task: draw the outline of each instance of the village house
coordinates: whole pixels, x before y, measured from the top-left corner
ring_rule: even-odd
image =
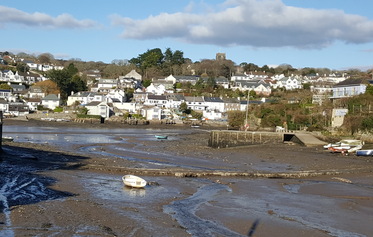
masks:
[[[26,63],[26,64],[30,69],[31,70],[43,71],[44,72],[51,70],[61,70],[65,67],[61,66],[54,65],[48,64],[39,64],[29,60],[23,60],[22,62]]]
[[[133,78],[129,78],[122,76],[121,76],[118,78],[119,82],[119,87],[122,88],[137,88],[141,86],[141,81],[137,81],[137,80]]]
[[[185,101],[189,109],[191,109],[197,111],[205,111],[208,106],[206,105],[203,97],[199,96],[200,97],[185,96]]]
[[[29,109],[28,105],[25,104],[20,102],[11,102],[13,103],[9,103],[9,107],[7,112],[11,115],[14,116],[25,116],[29,114]]]
[[[17,73],[19,72],[14,72],[10,70],[5,70],[1,72],[0,73],[0,80],[3,81],[13,83],[22,83],[24,79],[22,79],[24,78]]]
[[[0,98],[4,99],[8,101],[10,100],[10,99],[13,95],[11,90],[9,89],[0,89]]]
[[[101,93],[84,91],[85,92],[81,92],[73,93],[72,91],[72,95],[68,96],[67,101],[67,106],[80,105],[84,105],[88,104],[92,102],[101,102],[105,101],[105,95]]]
[[[117,79],[99,79],[97,84],[93,87],[91,89],[92,92],[109,92],[110,89],[113,89],[118,88],[119,84],[119,80]]]
[[[154,83],[152,83],[145,89],[146,93],[150,93],[156,95],[163,95],[166,91],[165,85],[162,84],[154,85]]]
[[[221,98],[217,97],[209,97],[205,96],[203,98],[205,106],[206,104],[206,109],[204,110],[210,111],[214,111],[225,112],[224,109],[224,102]]]
[[[191,83],[189,84],[194,85],[198,82],[198,80],[201,78],[198,76],[194,76],[195,75],[191,76],[175,76],[173,77],[177,80],[175,81],[183,84]]]
[[[21,83],[17,84],[8,83],[9,85],[12,89],[12,91],[14,95],[18,95],[19,96],[27,93],[26,86]]]
[[[245,73],[237,73],[231,76],[231,82],[240,81],[247,80],[251,80],[251,77]]]
[[[303,87],[300,79],[299,79],[295,77],[284,77],[277,81],[278,86],[276,87],[281,88],[283,88],[287,90],[289,90],[302,89]]]
[[[155,106],[143,106],[141,109],[141,115],[147,120],[161,120],[165,118],[164,113],[163,115],[163,110],[161,107]]]
[[[369,84],[368,80],[364,79],[347,79],[333,86],[333,94],[331,98],[332,99],[337,99],[350,97],[358,95],[365,93],[367,85]]]
[[[22,78],[23,76],[23,82],[28,85],[31,85],[37,82],[43,81],[47,80],[47,78],[41,75],[35,73],[29,72],[19,72],[19,74]]]
[[[123,89],[112,89],[104,96],[106,97],[106,101],[110,103],[122,103],[126,102],[127,99],[126,94]]]
[[[167,97],[168,104],[167,108],[174,109],[179,109],[181,104],[186,101],[183,95],[181,94],[168,94],[166,95]]]
[[[166,107],[168,103],[167,97],[164,95],[159,95],[147,94],[147,97],[145,101],[144,100],[144,105],[149,106],[156,106],[162,108],[166,108]]]
[[[28,105],[30,111],[37,111],[38,107],[38,106],[42,104],[42,102],[41,98],[29,98],[25,100],[26,105]]]
[[[315,85],[310,87],[311,92],[313,93],[312,98],[312,103],[315,104],[321,105],[324,102],[330,99],[333,89],[331,85]]]
[[[141,82],[142,80],[142,75],[137,72],[135,71],[137,70],[132,70],[123,77],[125,78],[132,78],[136,80]]]
[[[104,102],[93,101],[86,105],[85,104],[85,108],[88,110],[87,114],[90,115],[97,115],[102,117],[103,118],[108,118],[114,113],[112,104]]]
[[[241,107],[240,109],[240,101],[238,99],[234,98],[223,98],[224,107],[222,111],[223,112],[236,111],[240,111]]]
[[[9,102],[2,98],[0,98],[0,111],[3,111],[4,114],[9,112]]]
[[[53,110],[61,105],[61,101],[59,95],[51,94],[50,94],[43,98],[42,97],[41,103],[43,107]]]
[[[216,85],[221,86],[226,89],[229,89],[230,85],[230,83],[228,79],[224,77],[218,77],[214,79],[216,83]]]
[[[31,86],[28,91],[28,98],[41,98],[45,97],[45,93],[42,91],[41,87],[37,86]]]
[[[263,81],[265,80],[250,80],[252,81],[244,80],[238,80],[240,81],[235,81],[231,87],[233,90],[248,91],[255,91],[257,95],[269,96],[272,92],[271,86],[268,84]]]
[[[139,103],[144,103],[147,97],[147,93],[146,92],[142,92],[141,90],[139,91],[135,91],[133,94],[133,101]]]

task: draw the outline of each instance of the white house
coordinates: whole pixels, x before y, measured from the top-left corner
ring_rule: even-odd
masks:
[[[104,118],[109,118],[111,114],[111,111],[113,111],[112,106],[109,104],[105,102],[98,102],[94,101],[84,106],[88,109],[88,115],[98,115]]]
[[[124,78],[132,78],[138,81],[142,81],[142,77],[138,72],[137,74],[136,70],[131,70],[129,73],[124,76]]]
[[[229,88],[230,83],[228,79],[224,77],[217,77],[219,78],[215,78],[215,81],[217,85],[221,86],[226,89],[230,89]]]
[[[119,80],[117,79],[99,79],[98,83],[97,84],[98,92],[107,92],[111,89],[117,88],[119,84]]]
[[[214,111],[225,112],[224,109],[224,102],[221,98],[217,97],[210,97],[204,96],[203,99],[204,99],[204,103],[207,107],[206,108],[207,111]]]
[[[156,85],[152,83],[146,88],[146,92],[149,93],[156,95],[163,95],[165,93],[166,89],[164,85],[162,84]]]
[[[140,111],[141,111],[141,115],[147,120],[161,120],[162,118],[162,108],[155,106],[143,106]]]
[[[302,88],[302,84],[300,80],[294,77],[285,77],[281,79],[276,82],[280,85],[277,87],[283,88],[287,90],[291,90],[300,89]]]
[[[0,89],[0,98],[4,99],[8,101],[10,101],[8,100],[12,97],[12,93],[10,89]]]
[[[208,106],[209,105],[206,105],[203,97],[199,97],[185,96],[185,101],[189,109],[195,110],[198,111],[205,111]]]
[[[180,108],[180,106],[185,100],[184,96],[180,94],[167,94],[167,105],[166,107],[170,109],[176,109]]]
[[[168,105],[167,101],[168,103],[167,97],[164,95],[156,95],[148,94],[146,100],[144,101],[144,105],[153,106],[161,107],[162,108],[166,108],[167,104]]]
[[[106,94],[106,98],[107,102],[113,103],[114,102],[118,102],[122,103],[126,102],[127,98],[125,93],[124,90],[120,89],[112,89]]]
[[[41,98],[45,97],[45,93],[42,91],[41,87],[37,86],[31,86],[28,93],[28,97],[31,98]]]
[[[350,97],[365,93],[368,82],[366,80],[362,79],[348,79],[336,84],[333,88],[333,92],[332,99],[336,99]]]
[[[61,101],[59,97],[59,94],[58,96],[54,94],[50,94],[43,98],[42,97],[42,102],[40,103],[44,106],[43,107],[53,110],[57,107],[61,105]]]
[[[105,95],[95,92],[90,92],[84,91],[86,92],[78,92],[68,96],[67,102],[67,106],[71,106],[75,104],[84,105],[88,104],[92,102],[101,102],[105,101]]]
[[[0,98],[0,111],[3,111],[4,113],[9,111],[9,102],[2,98]]]
[[[177,80],[173,75],[170,75],[164,79],[165,81],[170,82],[173,84],[174,84],[178,81]]]
[[[245,80],[250,80],[251,78],[250,76],[245,73],[241,74],[236,74],[231,76],[231,80],[232,82],[236,81]]]
[[[203,117],[209,120],[217,120],[222,118],[222,112],[218,111],[211,110],[209,111],[203,111]]]

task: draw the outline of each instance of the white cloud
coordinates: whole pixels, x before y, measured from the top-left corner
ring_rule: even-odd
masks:
[[[36,12],[31,14],[21,11],[17,9],[3,6],[0,6],[0,26],[4,27],[5,25],[12,24],[17,24],[30,27],[36,27],[53,28],[51,29],[58,28],[91,28],[97,25],[94,21],[90,20],[78,20],[68,14],[62,14],[56,17],[53,17],[43,13]]]
[[[339,10],[321,10],[300,8],[287,6],[280,0],[228,0],[218,8],[201,13],[191,13],[192,5],[186,6],[187,12],[169,14],[165,13],[139,20],[123,18],[118,15],[112,17],[113,24],[124,26],[123,38],[138,39],[143,40],[165,38],[175,38],[192,43],[209,44],[224,46],[238,45],[260,47],[284,47],[288,46],[299,48],[320,48],[325,47],[336,41],[356,44],[360,43],[373,42],[373,21],[358,15],[347,14]]]

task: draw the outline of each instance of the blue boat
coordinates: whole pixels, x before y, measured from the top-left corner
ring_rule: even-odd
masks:
[[[373,149],[368,149],[370,150],[357,150],[356,153],[357,156],[373,156]]]

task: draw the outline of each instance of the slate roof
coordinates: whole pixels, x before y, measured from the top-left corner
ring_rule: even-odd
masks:
[[[206,97],[205,95],[204,100],[206,102],[221,103],[224,101],[220,98],[218,97]]]
[[[54,94],[50,94],[48,95],[41,100],[49,100],[57,101],[61,100],[57,97],[58,96]]]
[[[335,87],[344,86],[348,86],[364,84],[368,84],[368,80],[367,79],[363,79],[359,78],[361,79],[349,78],[351,79],[347,79],[341,82],[336,84]]]

